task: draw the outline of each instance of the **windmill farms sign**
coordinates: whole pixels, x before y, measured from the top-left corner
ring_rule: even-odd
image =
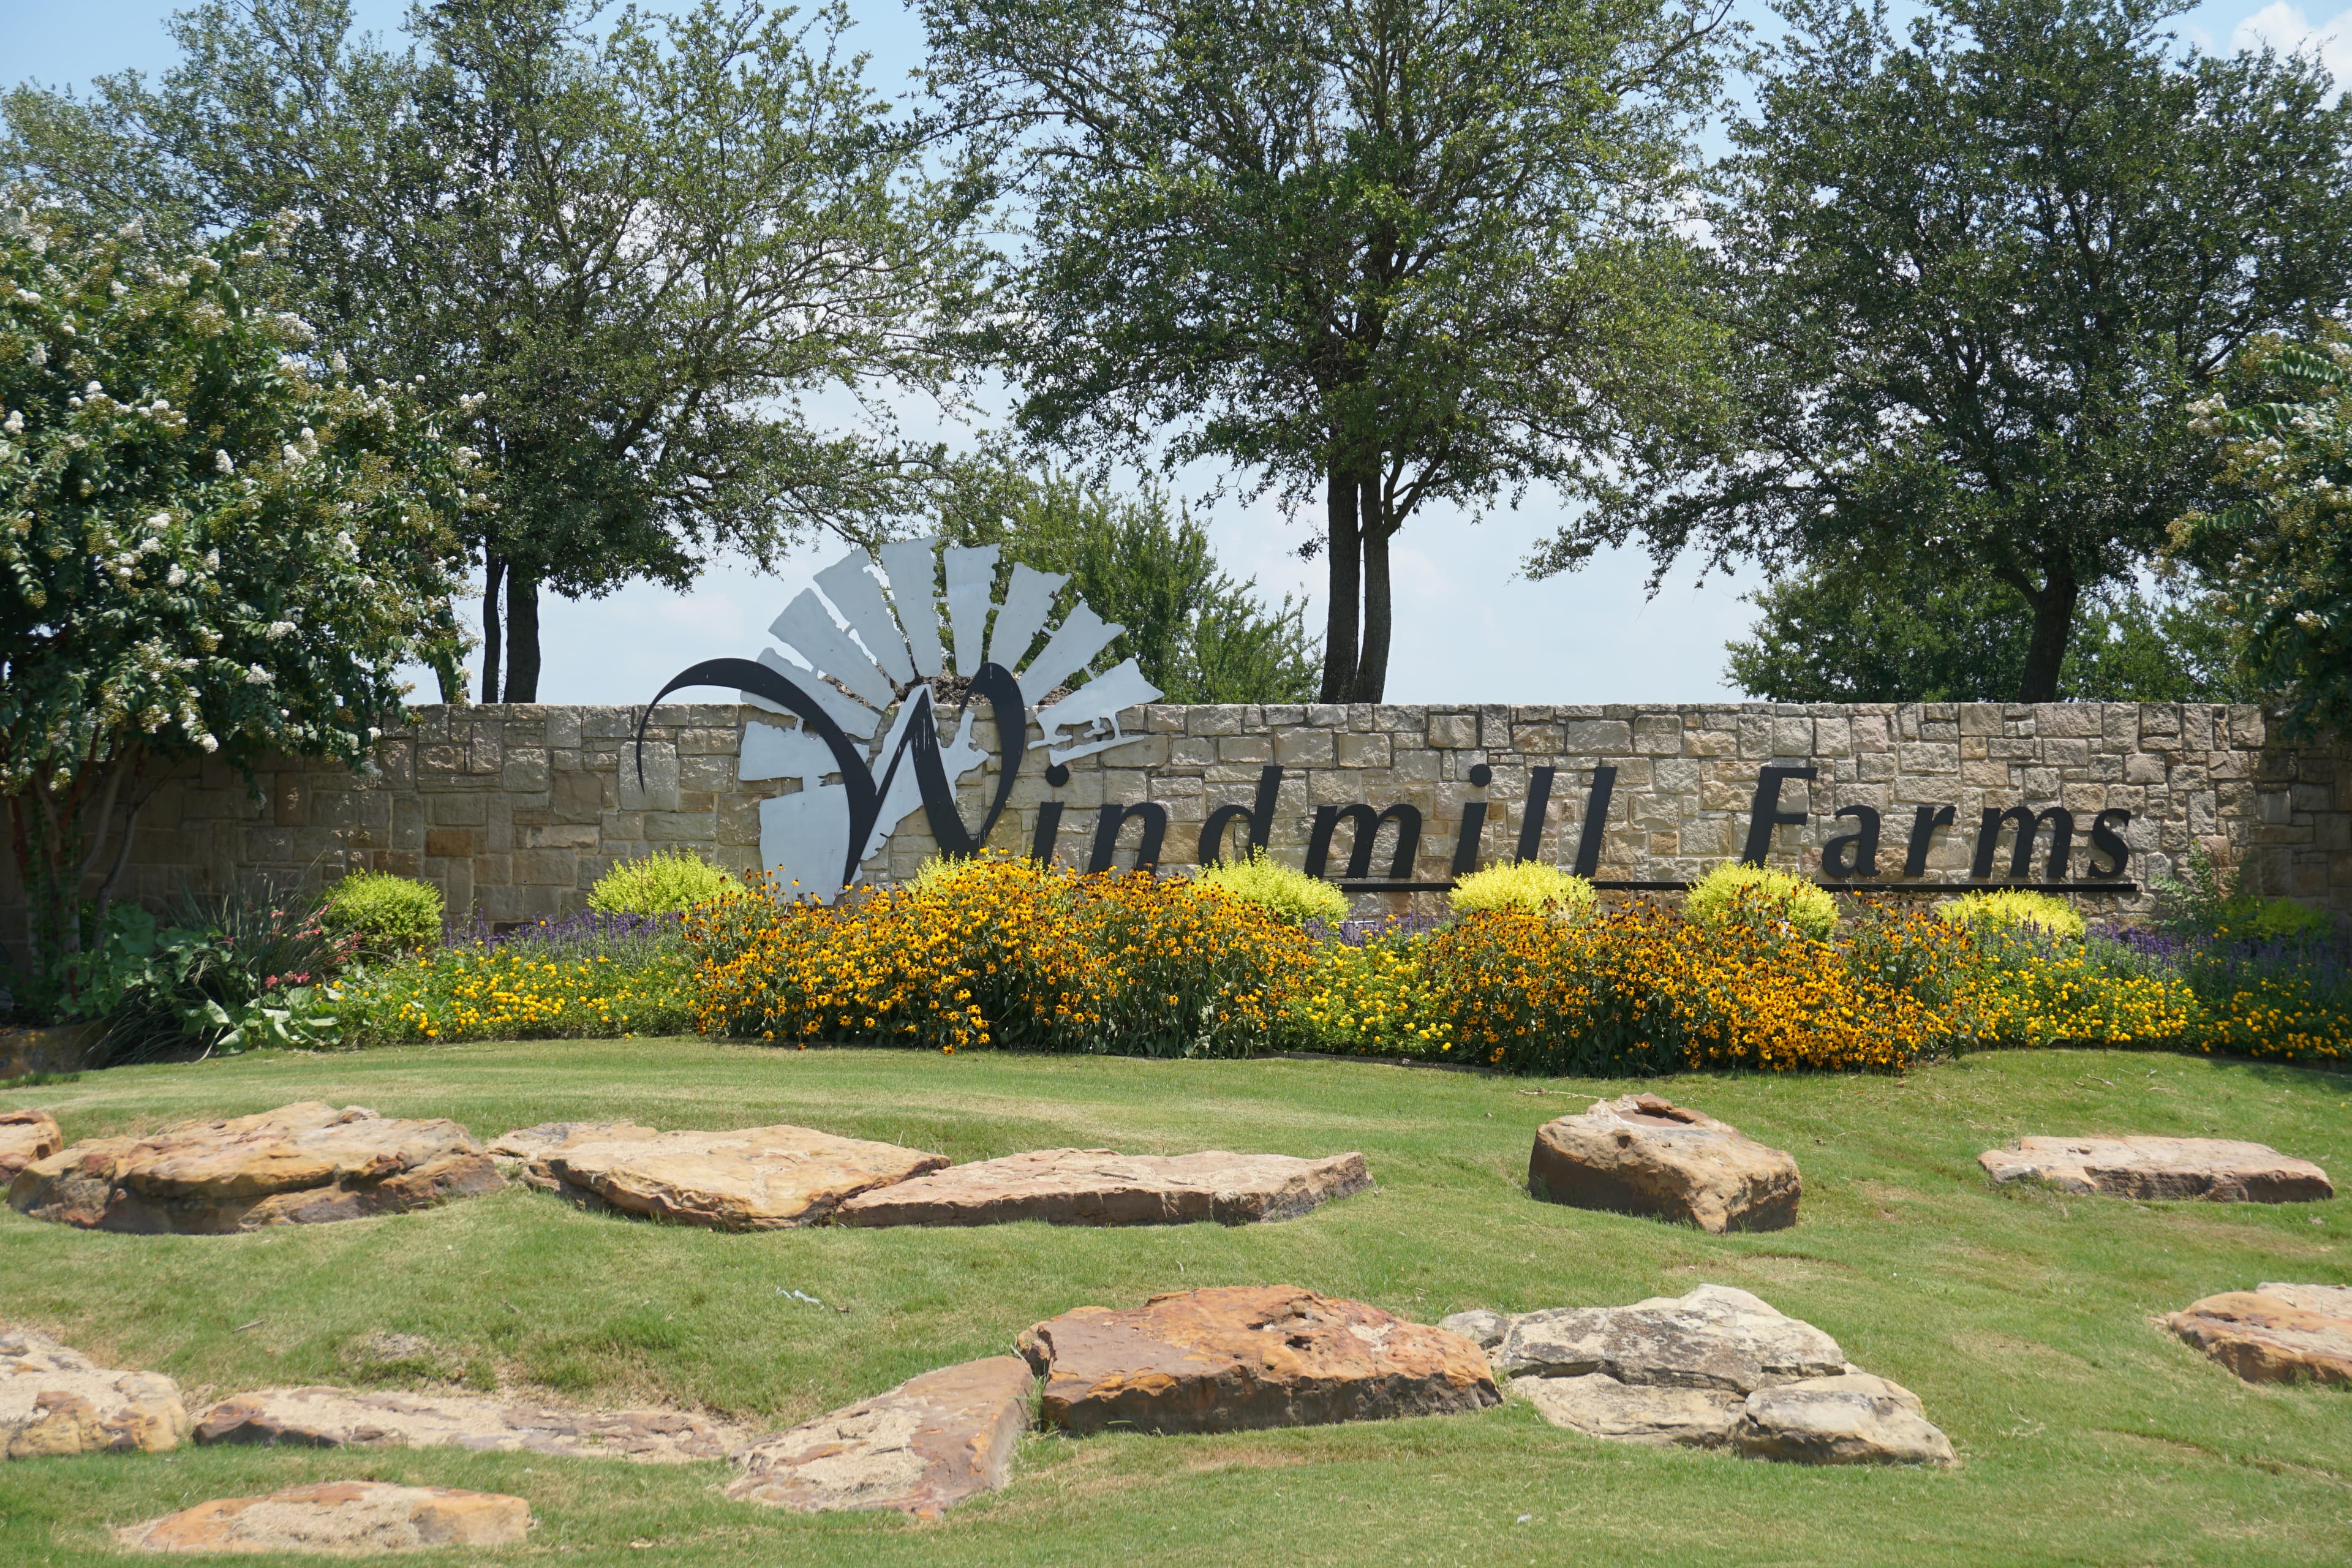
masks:
[[[998,562],[996,552],[913,541],[843,557],[787,606],[770,629],[782,649],[705,661],[678,673],[654,698],[717,686],[776,716],[743,720],[732,783],[795,785],[759,800],[759,866],[822,895],[865,878],[905,875],[904,845],[968,856],[993,845],[1087,866],[1199,864],[1263,847],[1359,892],[1429,892],[1494,859],[1555,859],[1607,888],[1678,888],[1712,860],[1771,861],[1853,889],[2018,885],[2130,895],[2135,838],[2150,848],[2145,780],[2132,782],[2134,750],[2097,762],[2091,734],[2041,736],[2040,710],[1970,709],[1969,721],[1920,710],[1772,710],[1751,737],[1748,710],[1717,710],[1727,730],[1711,739],[1705,710],[1468,710],[1469,732],[1407,708],[1165,710],[1132,659],[1090,674],[1121,630],[1064,594],[1065,578]],[[1673,863],[1612,854],[1612,808]],[[642,794],[651,705],[640,718],[632,761]],[[1591,715],[1504,724],[1490,737],[1489,714]],[[1239,714],[1255,724],[1214,718],[1196,742],[1194,714]],[[1247,793],[1212,802],[1209,785],[1247,782]],[[1554,801],[1565,775],[1580,786],[1580,802]],[[1581,741],[1598,748],[1583,765],[1562,755]],[[1662,825],[1659,806],[1680,787],[1686,798]],[[1718,804],[1727,785],[1745,793],[1744,808]],[[1018,807],[1017,838],[995,830]]]

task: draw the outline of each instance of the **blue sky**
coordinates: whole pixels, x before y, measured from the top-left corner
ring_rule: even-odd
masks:
[[[1644,598],[1645,558],[1605,555],[1574,575],[1535,584],[1517,573],[1528,546],[1558,526],[1559,504],[1540,493],[1474,526],[1443,510],[1415,518],[1395,542],[1397,632],[1391,668],[1389,699],[1407,702],[1580,702],[1706,700],[1734,694],[1723,678],[1723,644],[1746,631],[1753,612],[1738,596],[1755,583],[1751,575],[1700,583],[1679,572],[1654,599]],[[725,654],[748,656],[765,644],[764,626],[839,549],[817,550],[772,576],[722,561],[686,595],[642,585],[597,602],[551,602],[542,608],[543,701],[640,702],[686,663]],[[128,68],[160,73],[174,57],[163,26],[180,0],[0,0],[0,82],[82,83],[94,74]],[[2181,17],[2179,30],[2205,48],[2315,43],[2341,82],[2352,79],[2352,0],[2321,0],[2300,7],[2282,0],[2212,0]],[[1287,519],[1270,500],[1250,505],[1228,498],[1205,516],[1222,560],[1276,597],[1287,590],[1311,597],[1310,619],[1319,621],[1318,571],[1294,556],[1312,521]],[[921,28],[896,0],[852,0],[856,45],[873,55],[872,78],[886,89],[899,83],[922,57]],[[361,26],[392,33],[406,9],[405,0],[352,0]],[[920,405],[903,407],[908,428],[965,435]],[[1185,489],[1205,489],[1219,475],[1209,471],[1179,476]],[[649,11],[678,8],[652,0]]]

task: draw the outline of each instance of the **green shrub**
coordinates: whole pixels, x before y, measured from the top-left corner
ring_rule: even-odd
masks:
[[[588,900],[589,908],[601,913],[650,915],[682,912],[702,903],[741,897],[745,889],[740,880],[688,850],[656,852],[641,858],[617,863],[594,884]]]
[[[1270,859],[1263,848],[1254,848],[1248,859],[1220,862],[1202,869],[1194,879],[1201,885],[1216,888],[1259,907],[1285,923],[1299,927],[1313,919],[1333,926],[1349,917],[1351,906],[1346,894],[1330,883]]]
[[[2031,928],[2053,937],[2080,941],[2086,933],[2086,923],[2082,914],[2062,897],[2021,889],[1975,890],[1937,905],[1937,911],[1944,920],[1978,931]]]
[[[1596,895],[1590,880],[1538,862],[1526,861],[1493,867],[1462,876],[1449,895],[1449,908],[1457,914],[1508,909],[1553,913],[1570,919],[1579,918],[1595,906]]]
[[[2242,896],[2224,910],[2222,935],[2268,942],[2304,942],[2326,937],[2334,931],[2334,918],[2326,911],[2288,899]]]
[[[1780,921],[1816,940],[1827,941],[1838,920],[1836,905],[1831,894],[1810,881],[1764,868],[1735,863],[1719,866],[1689,889],[1683,907],[1685,918],[1702,926],[1719,926],[1751,914]]]
[[[320,910],[320,922],[330,931],[356,937],[361,953],[377,957],[414,952],[438,944],[443,935],[444,899],[439,889],[430,884],[388,873],[358,870],[344,877],[330,892]]]

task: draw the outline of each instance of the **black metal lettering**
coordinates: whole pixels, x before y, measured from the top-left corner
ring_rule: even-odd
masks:
[[[1351,841],[1346,877],[1350,879],[1368,879],[1380,825],[1393,818],[1397,830],[1390,861],[1389,878],[1392,880],[1411,879],[1423,823],[1417,806],[1408,803],[1397,803],[1375,814],[1370,805],[1322,805],[1316,809],[1303,869],[1309,878],[1325,877],[1332,840],[1339,822],[1345,821],[1351,825]]]
[[[1809,766],[1800,768],[1768,766],[1761,770],[1751,805],[1751,818],[1741,864],[1760,867],[1770,851],[1773,830],[1780,826],[1801,826],[1808,820],[1805,813],[1779,810],[1780,790],[1788,779],[1814,780],[1818,769]]]
[[[1048,801],[1041,804],[1033,835],[1031,858],[1042,863],[1050,863],[1054,858],[1065,802]]]
[[[2093,821],[2089,834],[2092,858],[2086,873],[2091,879],[2110,880],[2121,879],[2128,866],[2131,850],[2118,830],[2128,826],[2132,813],[2123,808],[2112,808],[2099,812]],[[2099,858],[2102,855],[2108,858],[2104,868]]]
[[[1087,871],[1100,872],[1111,869],[1118,839],[1125,822],[1132,818],[1142,824],[1135,863],[1137,869],[1152,869],[1159,862],[1169,818],[1164,805],[1155,802],[1146,802],[1132,805],[1102,805]]]
[[[1482,843],[1484,821],[1488,808],[1486,801],[1472,801],[1465,804],[1452,869],[1454,877],[1461,877],[1475,870],[1478,853]]]
[[[2016,834],[2009,871],[2009,880],[2029,880],[2033,843],[2042,822],[2052,824],[2051,849],[2047,863],[2047,880],[2057,881],[2065,879],[2074,834],[2074,818],[2065,808],[2053,806],[2036,814],[2030,806],[2019,805],[2004,810],[1990,806],[1983,808],[1971,868],[1971,880],[1989,880],[2000,837],[2005,826],[2014,826]]]
[[[1528,796],[1525,804],[1515,860],[1518,862],[1531,861],[1539,858],[1550,793],[1556,772],[1555,767],[1544,766],[1532,769]]]
[[[1195,862],[1203,867],[1217,863],[1224,858],[1225,840],[1231,824],[1238,820],[1248,824],[1248,846],[1251,850],[1265,849],[1269,842],[1283,771],[1279,765],[1267,765],[1262,771],[1253,807],[1230,804],[1219,806],[1210,813],[1199,840]]]
[[[1833,837],[1824,847],[1821,858],[1824,876],[1835,880],[1870,879],[1877,877],[1876,856],[1881,836],[1881,814],[1871,805],[1856,804],[1841,808],[1834,814],[1837,818],[1853,817],[1859,825],[1856,832]]]
[[[1933,836],[1937,829],[1952,826],[1956,819],[1956,807],[1947,805],[1938,806],[1922,805],[1917,807],[1909,837],[1902,877],[1906,879],[1915,879],[1925,876]]]
[[[1594,768],[1580,833],[1579,847],[1573,868],[1575,876],[1590,879],[1596,873],[1604,842],[1606,818],[1617,770],[1612,765],[1601,765]]]

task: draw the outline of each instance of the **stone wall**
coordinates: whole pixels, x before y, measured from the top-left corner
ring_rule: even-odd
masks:
[[[1817,779],[1787,781],[1779,805],[1806,820],[1772,831],[1770,863],[1819,877],[1822,845],[1853,825],[1832,814],[1860,804],[1884,815],[1881,877],[1895,876],[1917,805],[1956,808],[1927,856],[1928,880],[1965,880],[1985,807],[2063,805],[2077,821],[2071,879],[2091,869],[2084,832],[2100,811],[2126,811],[2132,891],[2100,894],[2099,908],[2134,911],[2191,843],[2203,843],[2263,890],[2352,910],[2352,769],[2344,752],[2273,747],[2255,708],[2158,704],[1820,706],[1698,704],[1555,707],[1153,706],[1123,716],[1133,742],[1075,761],[1062,787],[1048,784],[1034,744],[990,846],[1028,848],[1043,803],[1062,802],[1057,853],[1085,864],[1105,804],[1160,803],[1168,818],[1162,865],[1193,864],[1203,821],[1217,805],[1249,806],[1269,764],[1283,768],[1270,837],[1276,857],[1299,864],[1318,806],[1413,805],[1423,820],[1412,878],[1440,883],[1450,876],[1465,805],[1486,802],[1479,863],[1512,858],[1535,771],[1556,769],[1538,856],[1573,863],[1594,768],[1616,769],[1595,875],[1631,882],[1686,880],[1743,852],[1761,768],[1813,765]],[[243,875],[324,878],[361,866],[428,879],[494,923],[569,913],[615,859],[686,845],[737,869],[760,863],[760,801],[794,785],[737,783],[735,763],[743,723],[772,716],[733,706],[663,706],[649,725],[645,786],[624,763],[642,709],[499,706],[423,709],[415,730],[383,740],[376,776],[296,763],[267,769],[249,784],[216,762],[191,767],[164,785],[143,811],[122,890],[152,901],[184,887],[218,888]],[[866,869],[876,879],[908,876],[933,847],[919,809]],[[13,947],[21,930],[21,897],[0,883],[0,931]],[[966,820],[978,822],[993,763],[962,789]],[[1333,870],[1346,866],[1349,826],[1339,826]],[[1374,874],[1386,875],[1391,838],[1382,834]],[[1128,828],[1118,860],[1130,863],[1136,829]]]

